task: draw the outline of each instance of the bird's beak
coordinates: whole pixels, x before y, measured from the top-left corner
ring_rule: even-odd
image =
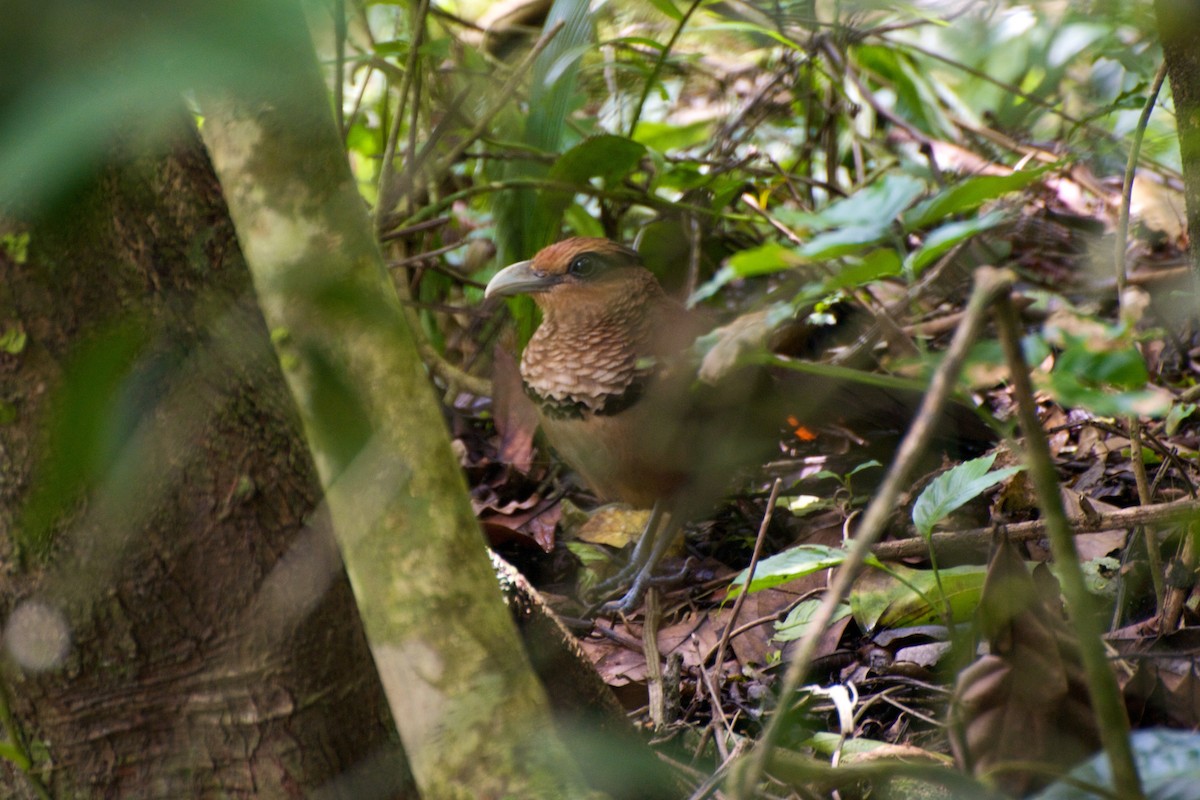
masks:
[[[537,273],[532,267],[532,261],[526,260],[509,265],[494,275],[485,288],[484,298],[543,292],[556,283],[556,276],[550,276]]]

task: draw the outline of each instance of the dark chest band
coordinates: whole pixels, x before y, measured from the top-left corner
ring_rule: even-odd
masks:
[[[617,414],[633,406],[642,396],[648,381],[644,378],[638,378],[631,382],[622,392],[605,395],[598,408],[578,400],[549,398],[541,394],[527,384],[523,383],[525,392],[548,418],[557,420],[582,419],[588,416],[609,416]]]

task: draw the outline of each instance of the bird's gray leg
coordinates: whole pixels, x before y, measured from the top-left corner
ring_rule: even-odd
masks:
[[[624,587],[639,573],[646,561],[652,557],[656,538],[662,525],[662,519],[665,514],[661,501],[655,503],[641,535],[638,540],[628,562],[613,576],[599,583],[594,589],[595,596],[602,597]]]
[[[631,613],[639,606],[647,588],[658,581],[653,575],[655,568],[673,542],[680,528],[669,516],[645,562],[639,566],[632,561],[626,569],[637,567],[630,587],[624,596],[603,606],[602,610],[609,613]],[[686,573],[688,568],[686,565],[682,572]],[[678,576],[672,576],[671,580],[678,579]]]

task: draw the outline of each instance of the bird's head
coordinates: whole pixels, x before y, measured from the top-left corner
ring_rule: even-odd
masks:
[[[610,240],[601,238],[577,237],[564,240],[540,250],[532,259],[515,263],[504,268],[493,277],[485,289],[485,298],[529,294],[546,312],[564,308],[580,309],[586,306],[601,305],[619,298],[627,300],[630,294],[654,282],[653,276],[643,266],[637,252]]]

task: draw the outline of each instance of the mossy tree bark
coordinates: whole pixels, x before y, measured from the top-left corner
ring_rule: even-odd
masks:
[[[353,183],[312,48],[296,7],[283,1],[265,6],[277,12],[259,46],[255,81],[201,94],[202,132],[223,185],[260,300],[317,461],[339,543],[379,673],[422,795],[431,798],[554,798],[587,796],[576,770],[551,725],[546,700],[526,660],[488,560],[444,423],[374,240],[366,210]]]
[[[332,544],[316,474],[263,323],[214,174],[195,131],[179,109],[174,139],[149,149],[136,133],[106,147],[109,163],[60,191],[50,210],[22,229],[8,221],[9,247],[0,251],[0,331],[19,331],[25,342],[0,352],[0,400],[9,418],[0,427],[0,612],[5,627],[3,677],[13,716],[3,739],[33,759],[28,774],[0,759],[0,795],[36,797],[38,784],[53,797],[413,797],[349,589]]]
[[[1200,36],[1200,4],[1192,0],[1156,0],[1155,5],[1159,34],[1174,100],[1184,182],[1194,291],[1200,294],[1200,49],[1196,48]]]

